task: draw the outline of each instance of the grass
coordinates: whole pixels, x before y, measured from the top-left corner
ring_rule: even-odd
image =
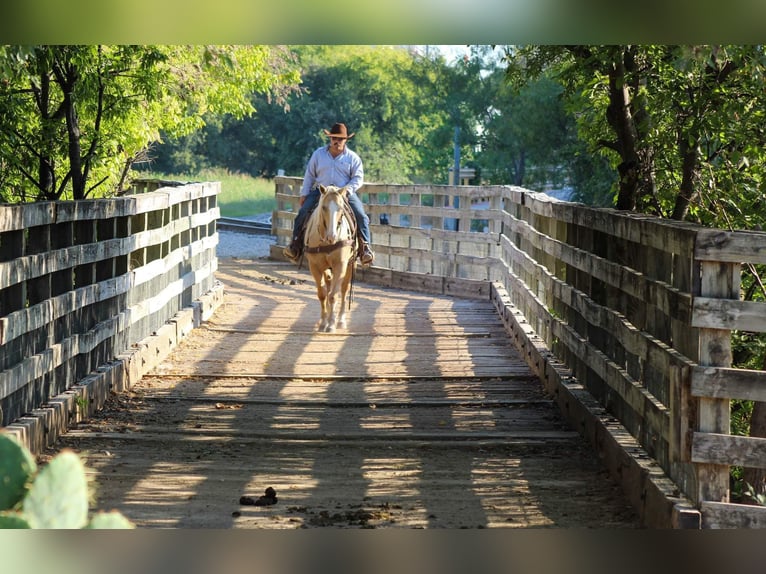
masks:
[[[247,175],[231,173],[222,169],[210,169],[194,174],[165,174],[154,172],[136,172],[136,177],[147,178],[155,178],[180,181],[221,181],[221,192],[218,197],[218,203],[222,217],[240,217],[272,212],[276,208],[275,189],[273,181],[263,178],[256,178]]]

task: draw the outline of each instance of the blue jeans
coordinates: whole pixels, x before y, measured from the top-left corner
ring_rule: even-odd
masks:
[[[363,204],[361,200],[356,193],[347,194],[349,204],[354,214],[357,225],[358,233],[365,244],[369,244],[371,241],[369,226],[369,218],[365,212]],[[293,234],[293,241],[296,242],[300,241],[299,233],[308,217],[316,207],[319,201],[320,193],[319,189],[313,189],[307,196],[294,221]]]

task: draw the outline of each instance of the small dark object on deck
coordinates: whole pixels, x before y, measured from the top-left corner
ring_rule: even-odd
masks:
[[[241,505],[267,506],[276,504],[278,500],[276,492],[271,486],[265,489],[265,494],[257,499],[247,496],[242,496],[239,501]]]

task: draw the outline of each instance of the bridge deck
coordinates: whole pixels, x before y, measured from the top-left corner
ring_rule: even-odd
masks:
[[[66,434],[57,446],[80,450],[97,479],[97,509],[118,509],[140,526],[193,528],[406,527],[440,528],[525,527],[639,527],[638,519],[583,439],[569,428],[511,344],[490,301],[457,299],[355,284],[349,329],[332,334],[314,333],[319,307],[308,271],[276,263],[221,259],[218,276],[226,287],[224,303],[209,323],[192,333],[171,356],[127,393],[113,397],[103,412]],[[242,504],[241,496],[257,499],[267,487],[275,488],[279,502],[268,506]]]

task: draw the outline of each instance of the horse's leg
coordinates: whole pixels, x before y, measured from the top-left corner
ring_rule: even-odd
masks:
[[[320,320],[317,326],[317,330],[322,331],[326,330],[327,320],[327,287],[325,279],[324,271],[315,267],[310,264],[310,269],[316,285],[317,296],[320,304]]]
[[[326,299],[327,303],[327,319],[324,330],[327,332],[334,332],[336,328],[337,317],[336,312],[336,303],[338,291],[338,279],[340,275],[336,270],[337,265],[333,263],[333,268],[327,271],[327,295]]]
[[[340,299],[339,303],[340,307],[337,324],[341,328],[347,328],[347,323],[346,314],[348,298],[348,292],[350,287],[353,270],[353,260],[349,260],[345,267],[345,272],[342,276],[342,280],[340,290]]]

